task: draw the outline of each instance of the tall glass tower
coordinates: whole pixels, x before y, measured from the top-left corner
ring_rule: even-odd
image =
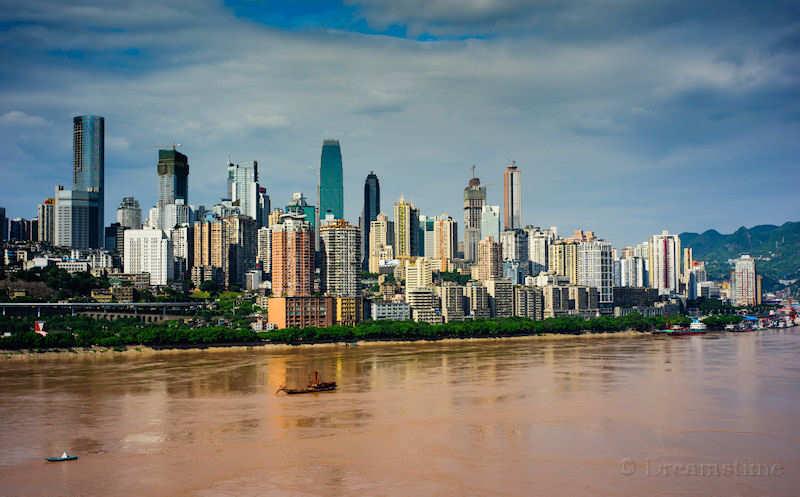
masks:
[[[320,200],[319,213],[320,219],[324,219],[328,213],[332,213],[336,219],[344,219],[343,208],[343,171],[341,151],[339,141],[337,140],[326,139],[323,143],[321,157],[319,180],[319,202]]]
[[[104,118],[99,116],[87,115],[73,117],[73,191],[88,192],[88,246],[92,248],[101,248],[104,243]]]
[[[171,149],[162,149],[158,151],[158,159],[157,170],[159,182],[159,195],[158,204],[160,208],[170,204],[175,204],[177,200],[183,200],[184,205],[188,205],[188,179],[189,171],[188,156],[176,151],[174,147]]]
[[[363,209],[361,217],[361,230],[362,238],[361,243],[362,267],[364,271],[368,271],[369,261],[369,239],[371,222],[375,220],[380,212],[380,185],[377,177],[372,170],[366,178],[364,186],[364,200]]]

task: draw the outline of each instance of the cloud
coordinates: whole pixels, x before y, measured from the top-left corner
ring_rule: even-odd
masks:
[[[1,115],[0,116],[0,125],[7,125],[31,127],[35,127],[46,126],[50,124],[47,120],[39,116],[27,114],[25,112],[13,110],[15,111],[9,111]]]

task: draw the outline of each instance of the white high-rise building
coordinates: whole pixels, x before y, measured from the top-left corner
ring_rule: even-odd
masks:
[[[430,259],[423,257],[417,257],[406,262],[405,271],[406,282],[405,283],[407,293],[416,289],[432,288],[433,283],[432,279],[433,263]]]
[[[161,229],[142,229],[138,230],[124,230],[124,272],[129,274],[150,273],[150,286],[163,286],[173,279],[174,271],[173,249],[171,241]]]
[[[641,288],[646,286],[646,277],[645,260],[637,256],[631,256],[620,259],[620,286],[625,287],[632,287]]]
[[[271,259],[272,237],[272,230],[268,227],[263,227],[257,230],[257,264],[260,264],[262,272],[271,273]]]
[[[228,182],[229,196],[233,205],[238,206],[242,215],[246,215],[257,221],[259,227],[264,224],[262,219],[263,213],[259,203],[259,184],[258,165],[257,161],[253,161],[240,164],[228,163]]]
[[[500,240],[500,206],[494,205],[484,205],[481,210],[480,239],[481,240],[491,236],[494,240]],[[477,260],[477,251],[475,257]]]
[[[749,255],[744,255],[735,260],[735,266],[732,279],[732,299],[734,304],[738,306],[753,306],[761,303],[761,291],[758,277],[756,271],[756,267],[755,260]]]
[[[659,235],[653,235],[650,240],[648,250],[650,263],[649,264],[650,287],[658,290],[660,294],[677,293],[679,289],[681,266],[681,247],[679,235],[670,235],[668,231],[664,231]]]
[[[613,304],[613,295],[612,248],[610,243],[602,240],[580,241],[577,251],[577,266],[578,285],[597,289],[600,304]]]
[[[322,288],[329,295],[339,297],[357,297],[359,293],[359,277],[361,270],[360,241],[360,228],[340,219],[335,219],[320,227],[320,249],[322,254],[321,277]]]
[[[529,256],[528,232],[521,229],[515,229],[502,231],[500,240],[502,247],[503,260],[510,261],[510,260],[519,261],[522,263],[527,263]]]
[[[394,229],[393,224],[383,212],[377,215],[375,220],[370,223],[369,246],[369,272],[377,274],[380,269],[380,262],[385,255],[391,252],[393,257],[393,250],[387,250],[387,247],[391,248],[393,239]]]
[[[142,225],[142,213],[139,202],[133,197],[123,197],[118,208],[117,207],[116,216],[117,222],[123,227],[129,229],[141,229]]]
[[[557,238],[555,227],[543,230],[537,227],[530,227],[525,229],[528,233],[528,258],[531,264],[531,274],[535,276],[543,271],[547,271],[549,262],[548,257],[550,244]]]
[[[59,184],[55,189],[54,204],[54,238],[53,245],[60,247],[66,247],[82,249],[91,247],[91,231],[94,224],[92,220],[95,215],[93,207],[93,203],[96,196],[91,192],[79,190],[67,190]]]
[[[189,206],[185,204],[183,199],[176,199],[175,203],[167,204],[157,208],[159,217],[160,219],[159,224],[162,229],[168,232],[172,230],[176,226],[186,224],[192,222],[191,210]]]

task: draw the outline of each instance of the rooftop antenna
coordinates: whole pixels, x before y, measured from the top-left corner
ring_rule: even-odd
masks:
[[[476,176],[476,165],[473,164],[471,167],[472,173],[472,178],[475,178]]]

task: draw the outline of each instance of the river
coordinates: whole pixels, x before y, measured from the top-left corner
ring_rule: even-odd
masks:
[[[749,333],[683,337],[574,338],[561,340],[524,339],[303,348],[166,352],[137,356],[113,354],[41,359],[0,359],[0,496],[499,496],[601,496],[772,497],[800,495],[800,328]],[[296,396],[274,395],[280,385],[302,386],[313,371],[340,384],[337,392]],[[81,457],[76,462],[46,463],[42,459],[67,449]]]

